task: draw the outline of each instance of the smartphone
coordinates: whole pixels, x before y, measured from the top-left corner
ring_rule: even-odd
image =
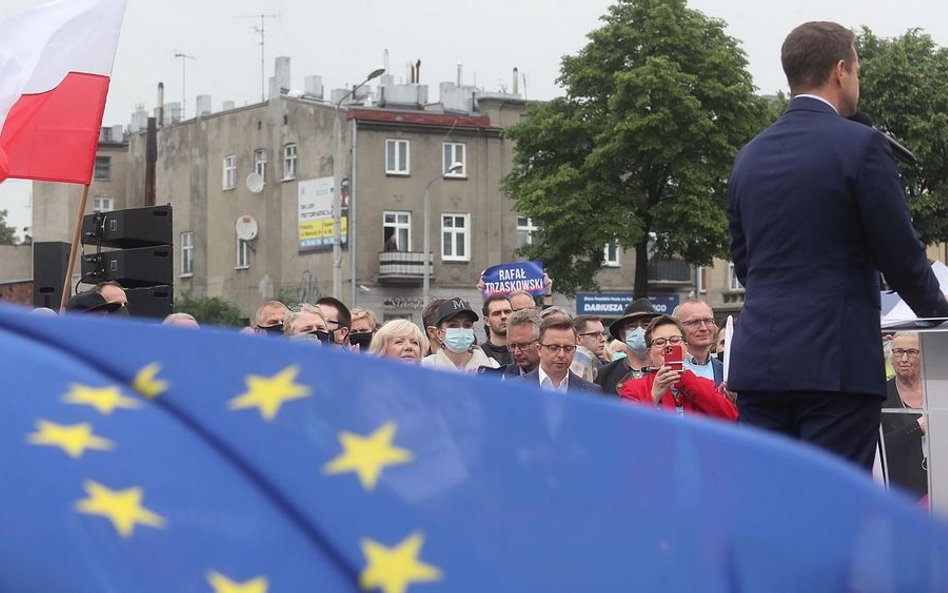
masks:
[[[678,371],[683,371],[683,365],[684,357],[682,344],[669,344],[665,346],[664,355],[664,364]]]

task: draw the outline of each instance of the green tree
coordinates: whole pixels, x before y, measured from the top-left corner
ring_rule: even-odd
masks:
[[[915,28],[894,39],[880,39],[868,29],[863,29],[856,42],[861,65],[861,92],[860,109],[873,119],[875,126],[885,131],[911,150],[920,159],[917,167],[901,165],[903,188],[911,210],[915,227],[926,244],[948,240],[948,50],[936,46],[931,37]]]
[[[243,317],[239,309],[231,303],[218,297],[206,297],[192,298],[190,294],[183,294],[175,301],[175,311],[192,314],[198,322],[202,324],[239,327],[243,324]]]
[[[576,55],[563,58],[559,78],[567,96],[528,107],[521,122],[506,132],[516,143],[513,169],[504,184],[519,212],[532,218],[541,228],[523,254],[544,261],[563,293],[596,286],[593,278],[602,265],[604,244],[612,241],[636,250],[634,290],[637,297],[648,295],[648,252],[661,259],[678,255],[695,264],[709,263],[712,257],[725,255],[728,240],[725,185],[737,149],[765,126],[767,109],[764,99],[755,95],[745,56],[737,41],[725,34],[724,23],[687,7],[685,0],[619,0],[602,19],[605,24],[588,35],[589,43]]]
[[[16,228],[8,225],[6,221],[8,214],[8,210],[4,209],[0,211],[0,245],[12,245],[16,244]]]

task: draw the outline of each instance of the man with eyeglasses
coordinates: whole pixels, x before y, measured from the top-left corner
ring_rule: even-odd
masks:
[[[554,317],[544,319],[540,326],[538,342],[534,345],[539,357],[539,367],[532,372],[524,376],[525,380],[531,381],[539,384],[541,388],[558,392],[577,391],[600,392],[599,385],[584,380],[569,370],[576,348],[576,333],[571,321]]]
[[[695,298],[688,298],[676,307],[672,316],[679,321],[684,330],[687,343],[687,354],[685,358],[685,368],[691,369],[696,375],[713,381],[716,386],[720,386],[723,380],[723,364],[710,354],[714,343],[716,325],[712,309],[702,300]]]
[[[521,377],[535,370],[539,364],[539,354],[534,346],[539,339],[540,316],[534,308],[527,308],[513,313],[507,319],[507,347],[510,352],[513,362],[505,367],[503,375],[505,379]]]
[[[601,318],[593,316],[581,315],[574,318],[574,327],[577,333],[577,345],[581,346],[587,350],[592,355],[593,365],[597,369],[606,363],[610,362],[606,350],[606,345],[609,334],[605,330]]]
[[[351,313],[347,306],[339,300],[332,297],[323,297],[315,302],[323,314],[333,343],[337,345],[348,345],[348,341],[351,325]]]
[[[601,388],[604,394],[617,396],[624,382],[644,376],[650,367],[651,363],[645,338],[645,331],[650,321],[659,315],[647,298],[640,298],[629,304],[624,311],[622,317],[611,324],[609,330],[612,337],[626,344],[628,353],[626,357],[607,364],[600,368],[595,381]]]

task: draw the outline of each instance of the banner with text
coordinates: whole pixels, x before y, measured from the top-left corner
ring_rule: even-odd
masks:
[[[545,293],[544,280],[544,268],[541,262],[524,261],[520,262],[495,265],[485,270],[482,277],[484,285],[482,297],[486,298],[495,294],[507,294],[517,291],[525,291],[535,295],[541,295]]]
[[[333,176],[308,180],[303,180],[298,183],[298,204],[299,252],[318,250],[332,247],[334,235],[333,206]],[[347,204],[343,202],[340,224],[341,244],[346,247],[348,234],[347,221]]]
[[[576,315],[593,315],[605,317],[621,317],[625,309],[633,300],[633,295],[628,293],[576,293]],[[659,314],[671,314],[680,301],[680,296],[676,294],[666,294],[664,295],[650,295],[648,298]]]

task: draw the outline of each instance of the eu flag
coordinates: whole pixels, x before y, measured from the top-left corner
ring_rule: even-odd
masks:
[[[803,446],[716,421],[682,418],[586,395],[548,393],[518,382],[444,373],[328,348],[209,330],[186,330],[111,319],[37,317],[0,307],[0,377],[0,591],[20,593],[123,592],[278,593],[332,591],[430,592],[725,591],[948,591],[948,528],[896,495],[887,493],[853,469]]]

